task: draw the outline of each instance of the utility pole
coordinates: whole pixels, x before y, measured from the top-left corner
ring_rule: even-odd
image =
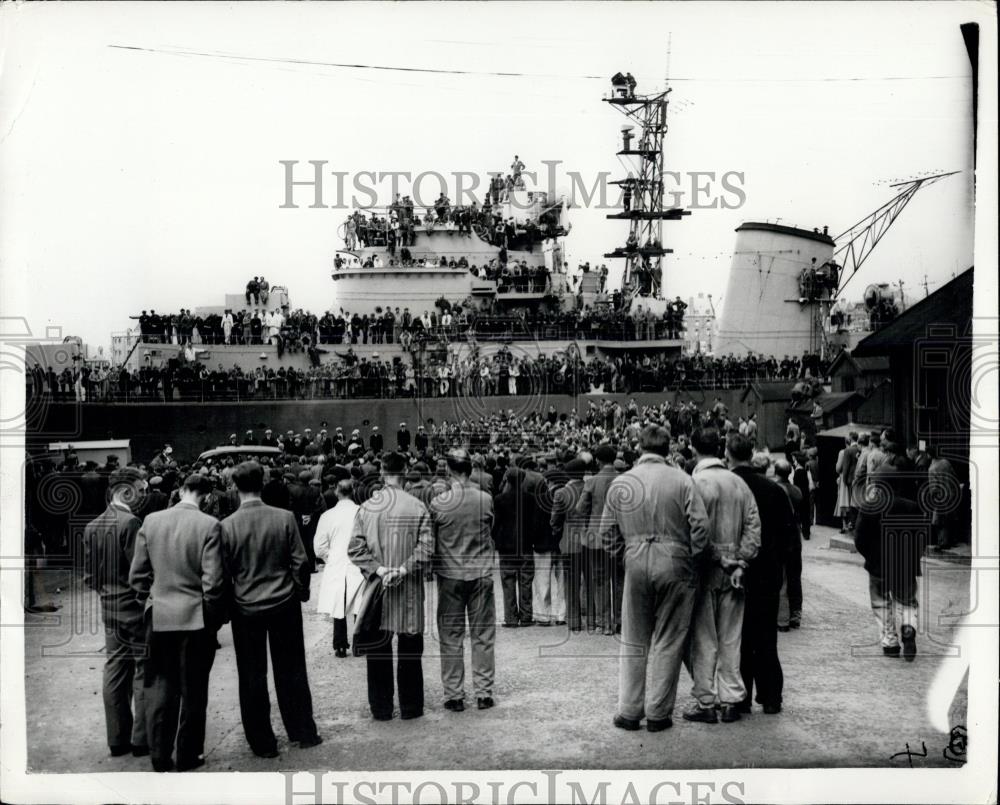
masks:
[[[898,280],[898,285],[900,293],[900,305],[901,309],[905,309],[905,299],[903,287],[904,283],[902,279]]]
[[[929,292],[927,275],[925,272],[924,278],[923,285],[925,292],[925,299],[929,294]]]

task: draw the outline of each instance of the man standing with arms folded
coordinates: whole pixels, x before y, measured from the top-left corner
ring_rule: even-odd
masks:
[[[263,467],[252,461],[239,464],[231,475],[240,496],[240,508],[221,523],[224,568],[233,590],[232,630],[239,677],[240,711],[246,738],[254,754],[270,759],[278,755],[277,744],[270,720],[270,703],[267,684],[267,652],[269,644],[279,709],[289,740],[306,749],[322,742],[313,719],[312,701],[306,669],[301,604],[309,599],[310,565],[292,513],[262,503]]]
[[[194,473],[183,484],[177,506],[149,514],[138,534],[129,580],[140,602],[152,608],[148,658],[145,676],[147,721],[153,770],[163,772],[172,770],[175,739],[177,747],[176,769],[182,772],[201,767],[203,759],[209,675],[214,661],[217,631],[225,619],[225,584],[222,566],[220,523],[215,518],[200,511],[202,501],[212,488],[207,477]]]
[[[692,434],[691,445],[696,461],[692,477],[704,503],[709,522],[710,556],[703,566],[695,604],[691,648],[691,668],[697,705],[683,714],[684,720],[709,723],[717,723],[716,707],[720,706],[722,722],[732,722],[741,719],[738,707],[747,696],[740,672],[740,655],[744,605],[743,574],[760,548],[760,517],[750,488],[717,457],[720,445],[718,432],[715,428],[698,429]]]
[[[434,541],[427,507],[416,498],[403,490],[403,475],[406,469],[406,458],[399,452],[385,454],[382,463],[383,488],[377,490],[359,507],[348,551],[349,558],[369,579],[373,574],[381,577],[385,589],[381,604],[380,628],[354,634],[354,644],[366,647],[369,706],[376,721],[392,720],[394,695],[392,637],[397,634],[397,677],[401,719],[411,719],[423,716],[424,700],[422,666],[424,619],[424,591],[423,570],[433,556]]]
[[[708,520],[701,497],[690,476],[666,463],[670,438],[668,429],[651,424],[641,430],[639,441],[642,452],[633,469],[616,478],[609,487],[601,531],[609,546],[624,546],[625,574],[618,710],[613,722],[618,729],[638,730],[645,715],[650,733],[670,728],[684,646],[690,626],[696,587],[696,565],[708,548]],[[651,672],[647,688],[647,667]]]
[[[492,498],[470,479],[472,464],[469,454],[462,448],[448,453],[447,460],[451,483],[449,489],[433,498],[429,506],[435,535],[435,567],[438,587],[438,627],[441,655],[441,673],[446,709],[456,712],[464,710],[464,665],[463,648],[466,618],[469,624],[474,689],[478,709],[493,708],[494,654],[496,622],[492,572],[494,556],[492,533],[494,515]]]
[[[131,511],[141,502],[145,484],[138,471],[131,467],[114,471],[109,478],[110,503],[105,511],[86,526],[83,538],[84,582],[99,594],[105,633],[106,660],[103,670],[103,692],[108,744],[112,756],[121,756],[131,751],[136,757],[149,754],[146,726],[144,692],[145,640],[142,607],[129,583],[129,572],[135,550],[136,536],[142,523]]]

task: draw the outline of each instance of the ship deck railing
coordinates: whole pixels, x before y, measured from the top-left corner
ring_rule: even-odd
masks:
[[[428,364],[429,371],[418,376],[408,375],[401,383],[394,378],[309,377],[294,385],[275,379],[259,382],[254,378],[246,378],[241,383],[217,387],[206,381],[171,385],[168,397],[161,386],[143,392],[137,388],[124,390],[104,382],[89,383],[81,400],[71,389],[53,394],[26,383],[26,400],[59,403],[110,405],[177,404],[241,404],[325,400],[388,399],[418,399],[466,397],[498,397],[513,396],[494,375],[491,383],[485,384],[475,375],[458,382],[452,377],[444,389],[432,365]],[[783,379],[743,373],[690,372],[661,376],[649,371],[638,371],[630,378],[621,378],[619,391],[623,393],[696,391],[705,392],[745,388],[752,383],[788,383]],[[517,395],[586,394],[595,390],[585,369],[574,372],[571,368],[570,372],[530,371],[516,379]]]
[[[445,233],[449,235],[476,235],[481,241],[496,245],[491,236],[495,230],[478,223],[471,224],[471,231],[460,226],[444,222],[435,222],[430,228],[424,221],[413,221],[412,228],[414,235],[427,235],[435,233]],[[371,228],[366,231],[371,234],[365,237],[363,245],[360,234],[355,236],[361,248],[380,248],[384,249],[388,247],[387,228]],[[547,239],[566,236],[566,229],[560,225],[537,226],[533,231],[533,235],[530,239],[532,243],[540,243]],[[515,230],[515,239],[527,239],[529,230],[519,225]],[[404,239],[400,234],[395,239],[395,246],[397,250],[405,246]],[[342,251],[351,251],[346,248]]]
[[[553,324],[528,323],[517,317],[501,317],[478,318],[474,322],[427,328],[411,327],[409,331],[413,341],[418,342],[419,334],[429,341],[443,338],[450,341],[460,341],[472,338],[479,340],[527,340],[556,341],[565,340],[631,342],[678,340],[684,337],[684,327],[658,321],[627,326],[618,322],[611,324],[599,320],[591,323]],[[148,335],[139,337],[138,343],[145,346],[168,346],[179,349],[189,345],[195,349],[224,349],[228,346],[255,347],[268,345],[264,335],[254,336],[228,344],[217,338],[197,336],[178,345],[176,338]],[[396,321],[391,340],[384,337],[377,342],[373,336],[362,341],[361,334],[354,342],[347,336],[324,335],[321,331],[316,339],[317,347],[347,347],[361,343],[386,345],[401,344],[402,327]],[[286,330],[283,337],[287,344],[302,339],[302,334]],[[296,350],[286,349],[288,354],[296,354]],[[370,326],[368,333],[373,333],[376,328]]]

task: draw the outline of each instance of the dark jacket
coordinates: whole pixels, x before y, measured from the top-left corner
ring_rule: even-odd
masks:
[[[134,554],[136,537],[141,525],[140,520],[128,510],[112,503],[105,511],[86,526],[83,534],[84,584],[99,593],[105,625],[117,623],[133,623],[141,619],[143,609],[129,583],[129,573]]]
[[[294,516],[289,512],[269,506],[259,501],[248,501],[221,523],[224,568],[232,590],[236,610],[247,616],[267,611],[296,598],[306,602],[309,597],[310,568]]]
[[[264,485],[261,497],[265,504],[271,506],[289,511],[291,510],[290,494],[286,485],[281,479],[272,479]]]
[[[775,483],[746,466],[738,466],[732,470],[746,482],[755,498],[761,522],[761,547],[756,557],[751,561],[746,575],[748,594],[777,594],[782,586],[783,569],[793,538],[797,538],[798,526],[788,494]]]
[[[168,496],[158,489],[155,489],[148,492],[137,505],[133,513],[142,521],[151,514],[168,508],[169,500]]]
[[[916,593],[916,579],[920,569],[920,560],[927,542],[930,526],[929,517],[915,501],[894,494],[884,505],[866,505],[861,507],[855,530],[855,546],[865,560],[865,569],[873,576],[886,579],[892,592],[908,598]],[[881,468],[873,474],[875,478],[883,472]]]
[[[531,556],[533,547],[534,532],[542,519],[537,498],[534,494],[537,485],[529,482],[523,470],[512,466],[507,472],[503,486],[495,502],[494,540],[499,554],[506,556]],[[547,532],[550,526],[545,521],[544,527]]]

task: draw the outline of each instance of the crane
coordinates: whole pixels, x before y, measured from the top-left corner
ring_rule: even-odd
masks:
[[[926,176],[889,185],[894,188],[902,188],[893,199],[887,202],[836,237],[835,242],[847,241],[835,249],[834,256],[840,264],[839,281],[835,296],[842,293],[903,210],[918,191],[946,177],[960,173],[960,170]]]

